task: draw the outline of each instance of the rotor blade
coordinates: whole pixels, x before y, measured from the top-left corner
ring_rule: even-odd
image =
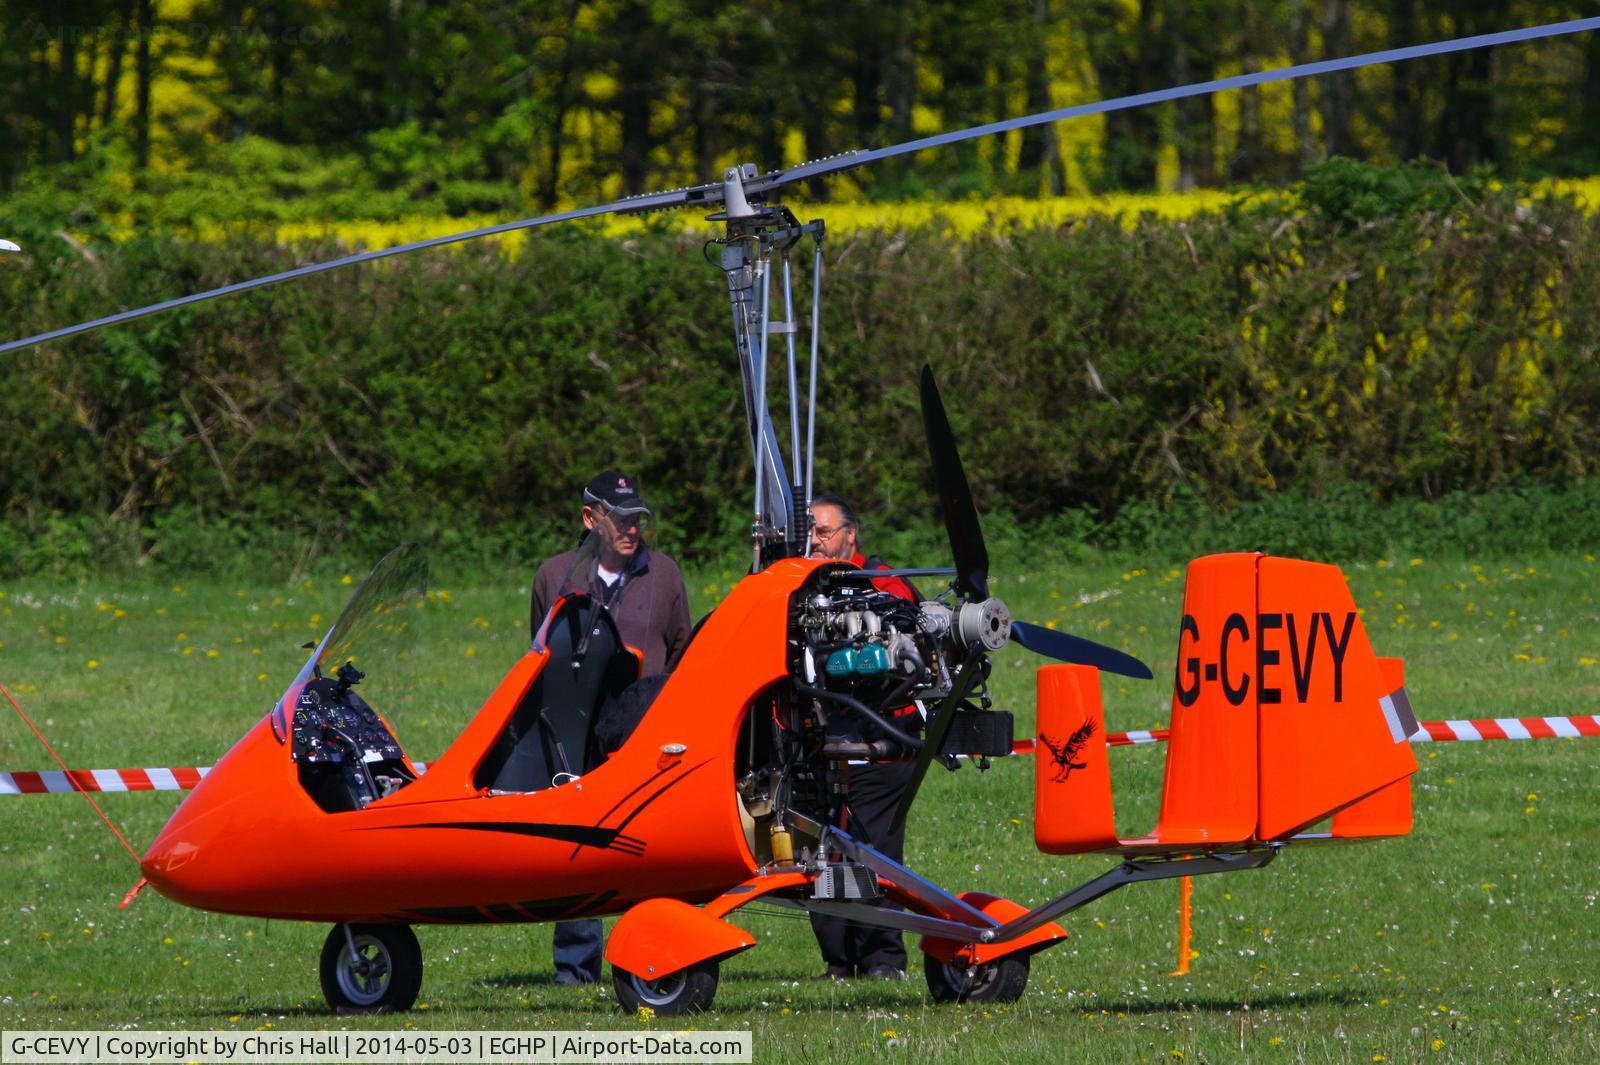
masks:
[[[954,576],[957,571],[949,567],[930,567],[928,568],[892,568],[836,571],[830,574],[830,580],[864,583],[891,577],[919,577]]]
[[[988,599],[988,557],[979,519],[950,426],[930,367],[925,365],[921,374],[920,387],[924,424],[936,488],[957,571],[956,590],[969,598],[979,600]]]
[[[937,755],[949,730],[958,707],[970,692],[982,670],[982,651],[973,651],[962,661],[954,687],[927,719],[922,749],[919,753],[912,776],[904,787],[891,829],[891,834],[899,832],[905,824],[911,805],[932,761]]]
[[[1082,637],[1013,619],[1011,626],[1011,639],[1034,653],[1068,663],[1089,665],[1103,671],[1140,679],[1153,679],[1153,674],[1149,667],[1136,657]]]
[[[1589,18],[1386,50],[1235,76],[1078,105],[926,137],[883,148],[853,151],[769,173],[744,184],[747,194],[753,196],[792,184],[931,148],[1058,121],[1142,107],[1148,105],[1280,81],[1285,81],[1366,67],[1600,29],[1600,18]]]
[[[928,137],[880,149],[853,151],[745,180],[743,192],[753,200],[783,186],[934,147],[1048,123],[1251,86],[1395,62],[1600,29],[1600,18],[1590,18],[1406,47],[1242,75],[1064,108]],[[628,198],[611,204],[574,210],[473,230],[307,266],[132,310],[0,345],[2,354],[187,305],[357,263],[522,229],[614,213],[632,213],[673,207],[711,206],[723,203],[724,184],[715,183]]]
[[[560,212],[361,253],[334,260],[312,264],[119,313],[25,338],[0,344],[0,354],[133,320],[173,309],[361,263],[466,241],[563,222],[614,214],[630,214],[677,207],[717,205],[722,202],[724,185],[717,183],[629,197],[609,204]]]

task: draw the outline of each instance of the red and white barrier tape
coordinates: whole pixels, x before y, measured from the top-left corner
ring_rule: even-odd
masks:
[[[1133,730],[1109,734],[1105,737],[1107,746],[1140,745],[1164,742],[1170,737],[1170,729],[1158,729],[1156,730]],[[1036,746],[1036,739],[1023,739],[1014,741],[1012,754],[1032,754]]]
[[[0,772],[0,796],[73,792],[114,792],[186,790],[194,788],[211,767],[73,770],[70,777],[60,770]],[[1419,722],[1421,727],[1408,738],[1411,743],[1600,737],[1600,715],[1591,716],[1472,719]],[[1125,731],[1106,735],[1107,746],[1140,745],[1164,742],[1171,736],[1168,729]],[[1033,754],[1037,741],[1024,738],[1013,743],[1013,754]],[[418,772],[425,771],[427,762],[412,763]]]
[[[1573,716],[1454,720],[1420,722],[1421,728],[1409,737],[1410,742],[1506,740],[1591,737],[1600,737],[1600,716]]]
[[[84,792],[176,791],[193,789],[212,767],[72,770],[70,781],[68,773],[59,770],[0,772],[0,796],[9,795]],[[411,763],[418,772],[425,771],[427,763]]]
[[[195,787],[211,767],[187,768],[110,769],[74,770],[69,774],[60,770],[0,772],[0,795],[16,794],[66,793],[75,791],[98,792],[160,791],[186,790]]]
[[[1420,728],[1408,738],[1411,743],[1453,741],[1514,740],[1591,737],[1600,737],[1600,716],[1574,716],[1570,717],[1538,717],[1452,720],[1419,722]],[[1164,742],[1170,737],[1170,729],[1134,730],[1107,734],[1107,746],[1136,745]],[[1013,753],[1025,754],[1034,752],[1035,740],[1025,739],[1014,742]]]

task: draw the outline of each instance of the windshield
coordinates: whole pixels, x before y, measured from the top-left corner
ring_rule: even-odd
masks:
[[[374,567],[315,649],[273,711],[273,726],[281,743],[288,737],[287,721],[293,718],[296,700],[307,682],[318,676],[335,677],[348,662],[362,674],[359,691],[364,700],[391,720],[412,686],[409,679],[415,664],[418,613],[425,602],[428,574],[427,554],[421,545],[412,541],[393,550]]]

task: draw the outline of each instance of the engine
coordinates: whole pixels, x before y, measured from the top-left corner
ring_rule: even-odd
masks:
[[[934,600],[912,601],[874,587],[866,571],[828,567],[797,594],[791,608],[791,679],[802,704],[809,702],[823,755],[836,759],[898,760],[917,756],[926,710],[951,693],[960,668],[987,669],[987,662],[978,653],[999,650],[1009,639],[1010,619],[1004,603],[996,598],[950,605]],[[940,753],[998,754],[1010,751],[1010,714],[989,713],[980,684],[976,703],[963,706]],[[973,713],[982,713],[991,720],[979,724]]]

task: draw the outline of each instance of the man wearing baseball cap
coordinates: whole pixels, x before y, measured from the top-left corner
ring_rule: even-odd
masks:
[[[554,603],[565,594],[582,593],[607,607],[624,642],[644,655],[642,677],[671,671],[688,643],[691,630],[686,590],[679,568],[669,556],[648,549],[643,538],[652,515],[633,478],[619,471],[607,471],[590,480],[583,493],[582,519],[585,531],[578,547],[545,561],[534,578],[531,601],[531,630],[536,635]],[[553,948],[557,984],[591,983],[600,980],[603,926],[597,918],[555,924]],[[597,544],[584,544],[591,537],[597,538]]]
[[[647,548],[643,537],[653,513],[639,495],[635,480],[621,472],[607,471],[590,480],[583,493],[582,519],[585,531],[579,542],[598,536],[598,551],[583,550],[584,560],[579,562],[580,547],[547,560],[540,568],[533,584],[530,623],[536,635],[551,606],[565,593],[584,593],[608,607],[624,642],[644,654],[643,676],[670,671],[688,642],[690,626],[686,592],[680,571],[672,558]]]

